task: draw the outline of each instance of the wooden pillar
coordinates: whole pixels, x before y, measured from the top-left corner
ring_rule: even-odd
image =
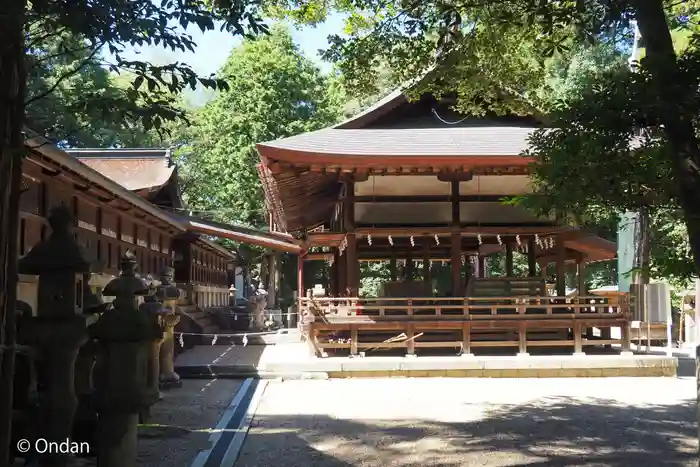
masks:
[[[507,277],[514,277],[513,258],[513,250],[512,245],[508,240],[505,245],[506,265],[505,264],[506,274]]]
[[[413,278],[414,269],[413,258],[412,250],[409,248],[406,255],[406,265],[404,274],[405,274],[404,280],[409,281],[411,281]]]
[[[465,258],[465,261],[462,268],[464,275],[464,285],[463,283],[464,289],[462,290],[466,290],[466,289],[472,276],[473,271],[471,265],[471,256]]]
[[[566,251],[562,236],[558,235],[555,238],[556,260],[556,295],[562,297],[566,295],[566,271],[565,267]]]
[[[343,208],[344,220],[347,242],[347,247],[345,251],[346,258],[347,284],[347,289],[350,296],[356,297],[359,292],[359,273],[357,257],[357,246],[355,230],[354,181],[348,181],[345,185],[345,195]]]
[[[304,285],[305,287],[304,278],[304,254],[297,255],[298,260],[297,267],[297,289],[298,297],[301,298],[305,297],[305,292]]]
[[[461,243],[460,220],[459,181],[452,181],[451,184],[451,261],[452,283],[452,295],[455,297],[463,296],[461,280]]]
[[[391,253],[390,264],[389,262],[390,275],[391,281],[394,282],[397,280],[397,264],[395,250],[392,249]]]
[[[537,277],[536,248],[536,243],[534,237],[528,239],[528,249],[527,253],[528,259],[528,272],[530,277]]]
[[[578,296],[586,296],[587,294],[585,282],[585,261],[581,260],[577,261],[577,280]]]
[[[431,284],[430,263],[429,251],[430,247],[430,238],[424,238],[423,241],[423,280],[426,284],[429,290],[432,290]]]
[[[359,290],[359,274],[357,256],[357,245],[355,233],[347,233],[347,247],[345,252],[346,256],[347,274],[347,287],[349,296],[354,297],[358,296]]]
[[[486,277],[485,264],[485,257],[480,255],[477,259],[477,263],[478,275],[479,278],[483,278]]]
[[[347,256],[345,252],[342,254],[338,253],[338,263],[337,267],[338,283],[338,296],[347,296],[347,288],[348,284],[347,279]]]
[[[337,251],[332,253],[333,262],[329,269],[329,276],[330,283],[329,290],[330,288],[329,295],[332,296],[338,296],[339,288],[338,262],[339,260]]]

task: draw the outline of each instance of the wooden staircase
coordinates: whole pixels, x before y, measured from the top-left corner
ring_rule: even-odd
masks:
[[[222,331],[213,316],[207,311],[200,308],[195,304],[182,300],[178,305],[178,312],[180,316],[180,320],[175,329],[175,333],[210,334],[216,334]],[[177,342],[175,348],[177,353],[201,344],[211,344],[212,337],[195,335],[183,335],[184,349]],[[180,338],[176,336],[176,342]]]
[[[185,317],[195,323],[197,328],[199,328],[199,333],[209,334],[221,332],[221,328],[217,324],[213,316],[207,311],[200,308],[196,305],[192,304],[192,305],[179,306],[179,310],[182,316]]]
[[[466,296],[479,298],[486,297],[521,297],[546,296],[546,285],[544,279],[537,277],[490,277],[488,278],[474,278],[470,280],[467,289]]]

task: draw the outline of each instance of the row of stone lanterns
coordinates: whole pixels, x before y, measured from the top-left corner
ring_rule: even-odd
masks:
[[[53,233],[19,261],[18,273],[39,276],[36,315],[24,319],[22,327],[23,339],[36,350],[40,370],[37,375],[40,386],[34,436],[58,443],[73,439],[75,417],[79,402],[78,395],[88,398],[96,414],[96,453],[100,467],[127,467],[135,465],[138,415],[148,414],[148,408],[158,400],[161,382],[168,387],[179,386],[179,379],[173,369],[173,329],[179,319],[175,306],[180,291],[172,284],[172,270],[166,271],[160,284],[155,287],[138,276],[134,252],[127,251],[120,263],[121,274],[105,286],[103,296],[115,298],[111,304],[105,304],[90,292],[88,285],[91,265],[84,250],[75,240],[70,213],[63,204],[53,209],[48,220]],[[67,465],[67,454],[42,454],[41,465]]]

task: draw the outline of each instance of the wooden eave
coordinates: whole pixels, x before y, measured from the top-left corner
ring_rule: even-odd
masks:
[[[292,170],[296,167],[317,171],[351,171],[381,171],[403,167],[411,169],[430,169],[422,172],[437,172],[448,169],[464,170],[497,167],[510,167],[515,168],[526,167],[535,162],[535,158],[522,156],[518,154],[492,155],[471,155],[459,156],[440,154],[408,155],[374,154],[361,155],[351,154],[338,154],[284,149],[265,146],[260,144],[256,146],[263,161],[273,174],[277,174]]]
[[[186,220],[186,224],[189,230],[195,232],[216,237],[225,238],[239,242],[255,245],[287,253],[298,254],[302,253],[303,249],[300,245],[283,236],[278,236],[274,233],[270,232],[259,232],[241,227],[227,226],[211,223],[203,220],[193,219],[191,218]]]

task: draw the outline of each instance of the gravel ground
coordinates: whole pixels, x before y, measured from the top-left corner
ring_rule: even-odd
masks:
[[[139,431],[137,467],[189,467],[199,451],[210,448],[209,438],[224,412],[231,402],[243,380],[203,380],[183,380],[182,388],[165,391],[164,398],[151,408],[151,414],[147,425],[140,427]],[[71,458],[68,463],[69,467],[95,467],[96,458]],[[17,459],[13,467],[24,466],[24,460]]]
[[[164,399],[152,407],[149,424],[166,426],[148,427],[140,430],[138,447],[139,451],[136,466],[141,467],[188,467],[199,451],[211,448],[208,439],[243,381],[226,379],[228,380],[183,380],[183,387],[164,392]]]
[[[693,401],[695,396],[694,379],[650,378],[594,378],[588,379],[372,379],[274,382],[268,385],[235,467],[309,466],[320,467],[476,466],[499,467],[627,466],[632,467],[697,466],[697,434]]]

